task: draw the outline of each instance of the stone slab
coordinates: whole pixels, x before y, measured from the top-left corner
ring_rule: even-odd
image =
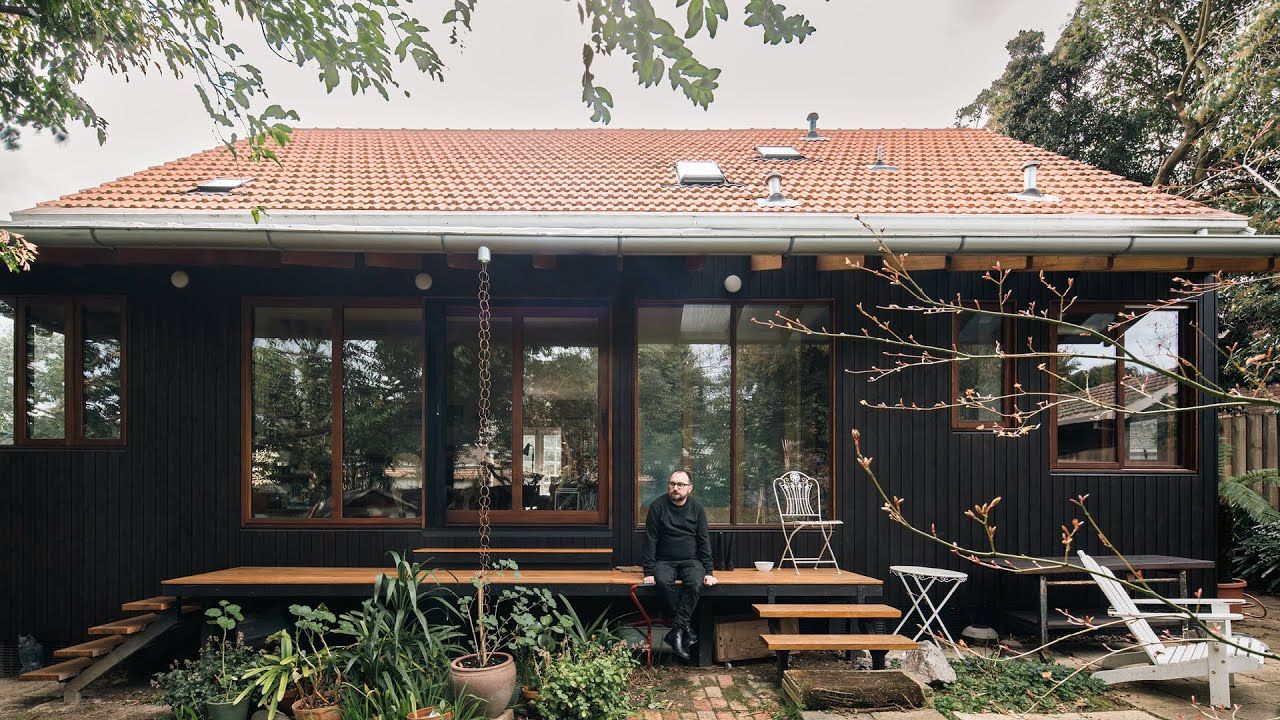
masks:
[[[1120,711],[1109,711],[1051,714],[1042,714],[1036,713],[1019,715],[1019,720],[1158,720],[1155,716],[1139,710],[1124,710]],[[960,720],[1009,720],[1010,716],[997,713],[955,713]]]
[[[872,715],[865,713],[859,713],[851,712],[847,714],[842,714],[829,711],[804,710],[799,712],[802,720],[872,720]]]
[[[945,720],[945,716],[936,710],[929,708],[901,711],[878,711],[870,713],[873,720]]]

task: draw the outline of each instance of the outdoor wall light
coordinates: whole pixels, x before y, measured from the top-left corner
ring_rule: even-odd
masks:
[[[170,276],[170,281],[173,286],[178,289],[184,289],[189,283],[189,277],[188,273],[182,270],[176,270]]]
[[[432,286],[433,280],[432,276],[427,273],[423,272],[415,275],[414,280],[414,284],[417,289],[421,291],[426,291]]]
[[[742,281],[740,277],[736,275],[728,275],[724,281],[724,287],[727,292],[732,293],[736,293],[742,288]]]

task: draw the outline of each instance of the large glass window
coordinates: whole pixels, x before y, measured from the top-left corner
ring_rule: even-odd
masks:
[[[993,410],[997,408],[1007,414],[1013,405],[1008,399],[1012,392],[1012,374],[1007,360],[990,357],[952,362],[953,396],[951,402],[956,403],[952,415],[953,427],[964,429],[987,427],[1004,424],[1006,418]],[[976,314],[962,314],[953,317],[953,343],[957,351],[972,355],[995,355],[998,348],[1008,353],[1011,333],[1009,324],[1003,318]],[[960,406],[963,398],[1005,398],[1001,400],[987,400],[982,403],[987,406]]]
[[[111,445],[123,442],[124,424],[124,394],[123,301],[109,298],[40,298],[0,299],[0,446],[25,445]]]
[[[1074,313],[1066,320],[1102,334],[1106,340],[1080,330],[1058,329],[1056,339],[1056,388],[1060,398],[1053,414],[1057,466],[1113,468],[1152,467],[1177,467],[1189,465],[1188,452],[1190,444],[1189,421],[1179,411],[1183,386],[1159,370],[1179,371],[1179,357],[1188,357],[1189,344],[1183,330],[1182,311],[1171,309],[1148,312],[1137,320],[1116,325],[1121,307]],[[1139,362],[1126,361],[1115,344],[1122,344]]]
[[[824,303],[753,303],[744,305],[704,304],[641,307],[638,315],[637,404],[639,463],[636,498],[637,521],[643,523],[649,504],[664,492],[668,475],[677,467],[691,470],[697,496],[707,510],[710,523],[756,525],[777,522],[771,480],[788,470],[800,470],[823,482],[824,513],[831,516],[831,341],[764,327],[752,319],[769,320],[777,313],[815,327],[830,327],[830,311]]]
[[[603,311],[596,309],[495,308],[490,342],[492,389],[493,434],[486,456],[478,438],[478,321],[470,314],[450,317],[447,324],[447,355],[446,450],[449,469],[448,519],[463,522],[476,520],[482,488],[487,484],[494,518],[506,522],[600,522],[606,517],[607,483],[601,458],[604,432],[602,367]]]
[[[423,431],[424,324],[422,307],[310,306],[263,302],[251,309],[250,384],[248,401],[252,431],[248,472],[248,522],[417,522],[422,514],[422,453]]]

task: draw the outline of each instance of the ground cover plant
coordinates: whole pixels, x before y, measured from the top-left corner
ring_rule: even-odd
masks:
[[[634,652],[625,642],[604,643],[593,637],[583,642],[570,643],[555,653],[542,651],[539,675],[541,682],[537,699],[533,702],[533,709],[542,718],[597,720],[620,720],[629,717],[632,707],[626,690],[632,673],[639,665]]]
[[[1114,706],[1107,700],[1105,686],[1087,674],[1056,663],[1008,659],[1000,660],[977,657],[967,657],[950,663],[957,675],[957,680],[938,692],[934,699],[935,709],[953,720],[958,712],[996,712],[1006,714],[1032,712],[1042,713],[1110,709]]]
[[[173,663],[169,670],[159,673],[153,678],[152,685],[161,691],[164,702],[173,710],[176,720],[200,720],[208,716],[207,705],[233,703],[249,683],[241,678],[256,661],[256,653],[244,644],[242,636],[230,634],[243,618],[240,607],[224,600],[217,607],[206,609],[207,624],[220,628],[220,634],[210,636],[202,646],[196,658]]]

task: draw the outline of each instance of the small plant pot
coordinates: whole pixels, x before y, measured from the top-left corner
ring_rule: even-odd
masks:
[[[488,718],[498,717],[509,704],[515,692],[517,684],[516,666],[513,658],[509,653],[493,652],[491,656],[500,662],[483,667],[471,667],[479,664],[479,654],[461,656],[450,663],[450,687],[455,697],[461,698],[466,695],[472,695],[483,703],[482,710]]]
[[[302,699],[294,702],[291,706],[295,720],[341,720],[341,706],[337,705],[332,705],[315,708],[308,708],[300,707],[303,703]]]
[[[239,703],[206,703],[205,708],[209,720],[247,720],[252,704],[252,697],[247,697]]]
[[[1238,578],[1234,578],[1229,582],[1219,582],[1217,585],[1217,598],[1221,599],[1232,600],[1231,606],[1232,612],[1239,612],[1240,608],[1245,602],[1244,595],[1244,591],[1247,586],[1246,580]]]
[[[454,714],[452,710],[441,710],[437,707],[433,706],[429,706],[411,712],[406,715],[406,720],[453,720]]]
[[[527,702],[535,701],[539,696],[539,690],[533,687],[525,686],[521,690],[521,697]]]

